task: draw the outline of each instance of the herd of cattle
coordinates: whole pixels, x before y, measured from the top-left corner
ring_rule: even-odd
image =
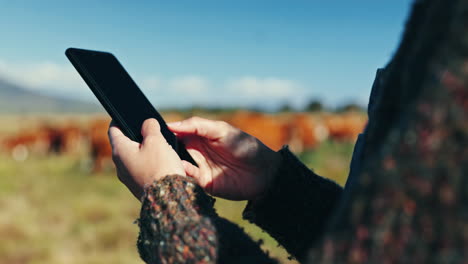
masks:
[[[223,120],[258,138],[268,146],[276,150],[287,144],[292,150],[296,152],[312,149],[325,140],[354,141],[363,129],[367,121],[367,117],[363,114],[351,112],[339,114],[325,113],[320,114],[300,113],[288,113],[275,115],[255,112],[238,111],[230,114],[206,116],[211,119]],[[94,118],[83,124],[77,125],[71,120],[65,124],[57,125],[39,125],[33,129],[30,128],[18,131],[14,134],[0,136],[0,151],[9,155],[17,161],[24,161],[31,155],[44,155],[53,154],[83,156],[89,156],[92,162],[90,166],[94,172],[98,172],[109,166],[112,152],[107,137],[107,132],[110,120],[105,118]],[[166,113],[163,117],[170,122],[184,119],[183,115],[172,113]]]

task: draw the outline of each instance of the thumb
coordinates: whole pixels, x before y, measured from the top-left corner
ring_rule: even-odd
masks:
[[[179,135],[194,135],[212,140],[219,139],[225,135],[228,127],[227,123],[220,121],[215,121],[202,118],[198,117],[191,117],[191,118],[178,122],[172,123],[168,123],[168,126],[171,131]]]
[[[160,133],[160,126],[157,120],[153,118],[149,118],[144,121],[141,128],[141,133],[143,137],[144,138],[154,135],[159,135]]]
[[[145,120],[143,124],[141,129],[141,133],[143,137],[143,140],[141,145],[143,148],[150,147],[152,148],[155,144],[158,145],[162,142],[166,142],[167,143],[160,130],[160,126],[157,120],[152,118]]]
[[[108,136],[113,152],[113,154],[118,154],[116,153],[122,154],[122,149],[124,153],[130,150],[138,147],[138,144],[127,137],[124,134],[114,123],[111,123],[109,128],[108,131]]]

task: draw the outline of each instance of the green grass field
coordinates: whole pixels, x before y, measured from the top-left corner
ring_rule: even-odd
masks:
[[[0,264],[41,263],[142,263],[137,253],[135,245],[138,229],[134,222],[139,213],[139,203],[116,178],[113,171],[91,176],[85,165],[87,160],[63,156],[31,157],[23,162],[16,162],[4,153],[0,157]],[[329,177],[341,184],[345,183],[353,146],[351,143],[338,143],[326,142],[316,150],[301,154],[300,158],[320,175]],[[216,206],[219,214],[241,225],[254,239],[264,239],[264,248],[284,263],[294,263],[287,259],[287,253],[271,238],[256,227],[242,220],[240,216],[246,202],[232,202],[218,199]]]

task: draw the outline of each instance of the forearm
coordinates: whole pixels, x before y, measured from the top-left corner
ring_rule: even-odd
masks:
[[[310,170],[303,164],[286,148],[279,151],[283,158],[281,166],[277,173],[275,178],[267,193],[260,199],[254,202],[250,201],[243,214],[244,218],[258,225],[278,241],[287,251],[298,259],[302,259],[315,240],[321,236],[327,225],[330,216],[341,196],[342,188],[332,181],[323,178],[317,175]]]
[[[140,227],[140,234],[138,240],[138,248],[142,259],[149,263],[276,263],[265,255],[257,244],[251,239],[236,225],[218,216],[213,207],[214,199],[207,195],[195,182],[192,178],[173,175],[158,181],[147,187],[143,202],[140,218],[138,222]]]

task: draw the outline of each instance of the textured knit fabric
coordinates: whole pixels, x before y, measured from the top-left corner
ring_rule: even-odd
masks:
[[[310,263],[467,263],[468,257],[468,60],[468,0],[450,1],[416,1],[401,45],[392,61],[386,68],[383,89],[375,110],[375,121],[370,123],[367,131],[362,170],[342,213],[337,216],[339,222],[329,230],[320,244],[310,251]]]
[[[331,214],[340,198],[342,188],[334,182],[318,176],[309,169],[294,156],[286,147],[279,151],[283,158],[283,162],[279,169],[274,181],[267,193],[260,199],[254,202],[249,202],[243,213],[244,218],[257,225],[270,234],[274,238],[291,254],[299,260],[303,259],[306,255],[307,251],[326,229]]]
[[[138,222],[140,227],[140,234],[137,243],[141,258],[148,263],[259,263],[277,263],[269,258],[251,238],[247,236],[241,228],[218,216],[213,207],[215,200],[209,196],[190,178],[182,176],[172,175],[164,178],[147,187],[143,202],[140,218]]]
[[[366,132],[362,166],[348,198],[339,205],[344,208],[335,214],[333,224],[327,228],[327,221],[341,194],[341,189],[333,183],[317,176],[302,165],[286,149],[281,151],[285,161],[270,190],[258,201],[249,204],[243,216],[269,231],[291,254],[308,263],[467,263],[468,255],[468,17],[468,0],[421,0],[415,2],[402,42],[392,61],[385,69],[381,95],[377,99],[373,115],[374,122],[370,122]],[[141,232],[138,244],[142,258],[149,263],[267,263],[271,260],[237,227],[218,217],[212,208],[213,200],[188,178],[177,176],[170,176],[150,186],[144,198],[140,221]],[[309,246],[308,262],[303,259]]]

